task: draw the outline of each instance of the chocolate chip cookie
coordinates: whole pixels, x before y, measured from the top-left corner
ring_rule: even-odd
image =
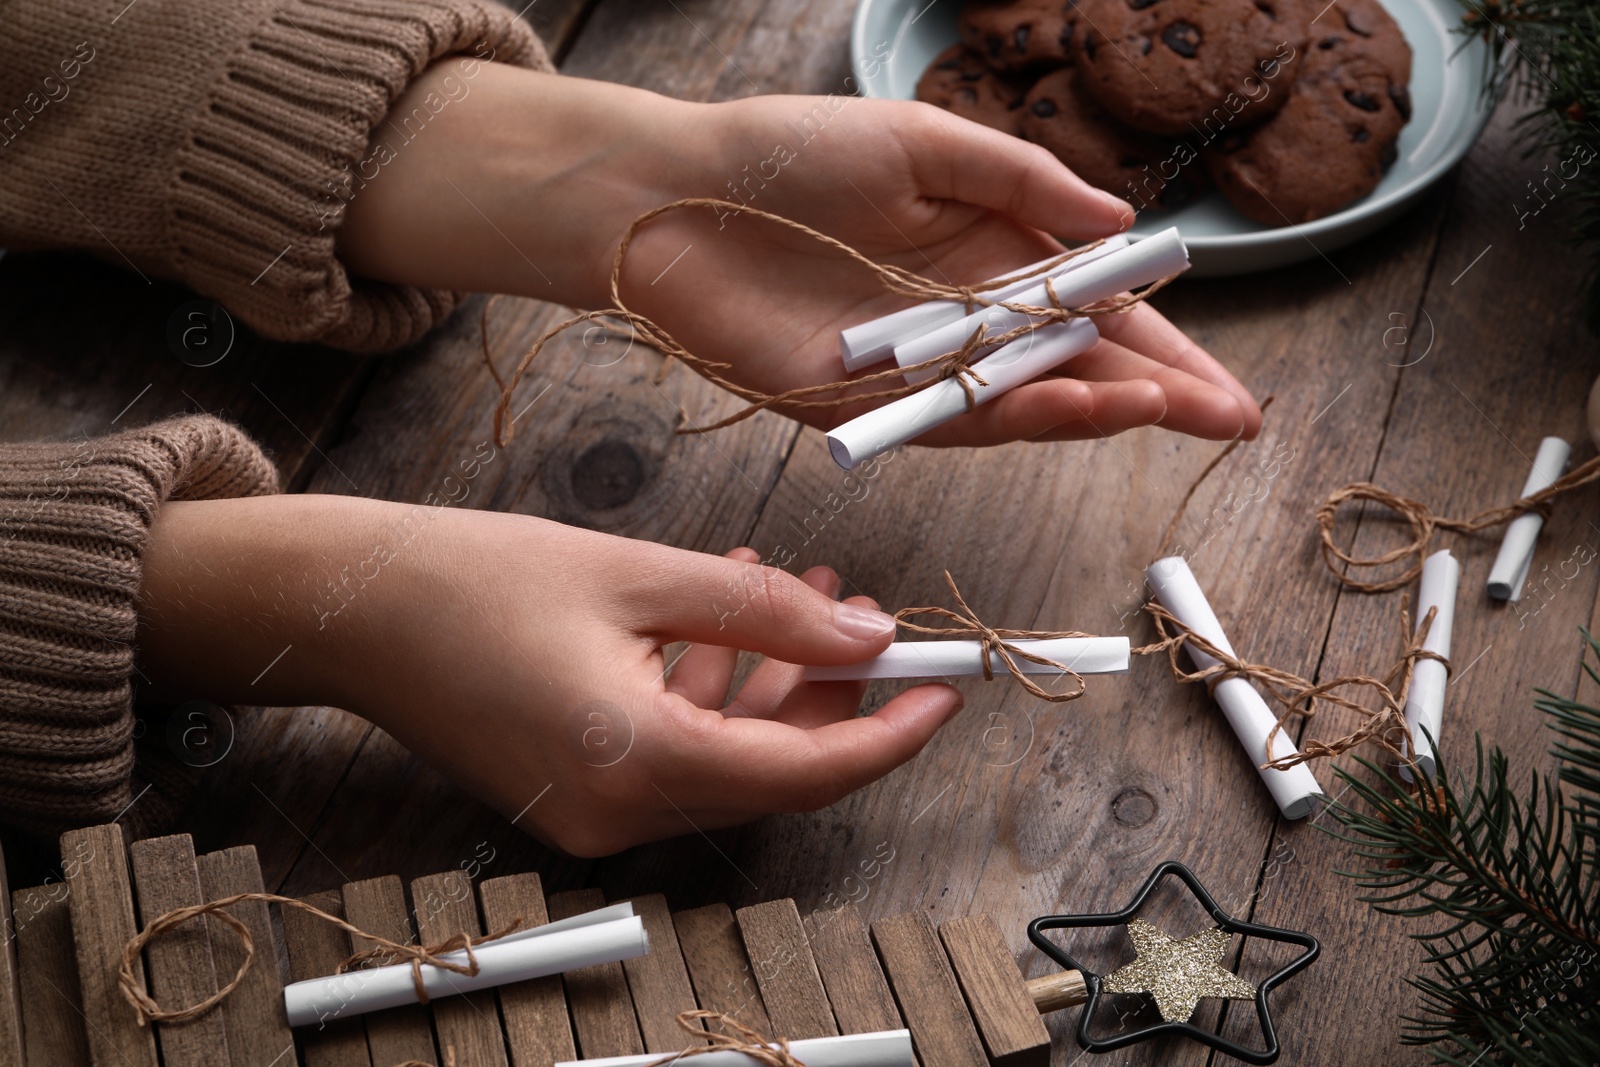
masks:
[[[1186,144],[1136,131],[1118,122],[1080,87],[1078,71],[1067,67],[1046,75],[1030,90],[1021,109],[1022,135],[1052,151],[1063,163],[1091,185],[1126,199],[1137,210],[1179,208],[1191,201],[1205,178],[1195,150]]]
[[[1245,216],[1267,225],[1282,226],[1321,218],[1372,192],[1396,157],[1398,136],[1412,114],[1408,88],[1411,52],[1397,25],[1375,0],[1339,0],[1315,21],[1300,72],[1282,109],[1262,126],[1225,135],[1206,159],[1208,170],[1231,204]]]
[[[1011,73],[1042,71],[1070,63],[1078,21],[1075,0],[968,0],[957,19],[961,40],[967,47],[980,54],[988,65],[999,71]]]
[[[1078,0],[1082,32],[1075,61],[1084,74],[1084,86],[1113,116],[1139,129],[1160,135],[1214,138],[1223,131],[1260,121],[1284,104],[1299,67],[1293,60],[1305,49],[1307,12],[1301,0]]]
[[[944,108],[962,117],[1011,134],[1020,134],[1020,107],[1028,83],[992,71],[977,54],[961,45],[954,45],[937,56],[920,78],[916,88],[916,99]]]

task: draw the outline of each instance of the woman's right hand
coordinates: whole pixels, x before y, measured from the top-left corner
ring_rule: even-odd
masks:
[[[577,855],[603,855],[642,842],[830,804],[911,759],[961,706],[961,694],[948,685],[920,685],[901,693],[871,716],[857,717],[863,683],[803,683],[799,664],[857,663],[882,651],[894,637],[893,621],[863,597],[837,602],[838,577],[821,566],[796,579],[742,548],[722,558],[576,529],[525,516],[327,496],[284,496],[167,504],[154,527],[141,599],[140,666],[160,695],[255,704],[332,704],[360,713],[536,837]],[[739,649],[767,655],[732,699],[727,695]],[[663,650],[673,642],[693,643],[669,668]]]

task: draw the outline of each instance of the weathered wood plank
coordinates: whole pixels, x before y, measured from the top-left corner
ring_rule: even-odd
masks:
[[[199,915],[174,928],[144,949],[151,991],[157,1003],[171,1010],[191,1006],[215,994],[218,985],[210,948],[209,919]],[[187,833],[137,841],[128,848],[141,923],[145,927],[166,912],[199,904],[203,900],[192,840]],[[201,1067],[230,1062],[223,1012],[213,1011],[184,1022],[160,1023],[155,1028],[164,1067]]]
[[[62,863],[70,889],[68,899],[83,1009],[93,1067],[156,1067],[158,1060],[152,1028],[139,1026],[135,1013],[118,989],[117,977],[126,943],[138,932],[122,831],[115,823],[66,832],[61,838]],[[142,960],[133,970],[138,981],[146,981]]]
[[[13,914],[17,917],[16,942],[19,972],[23,979],[20,997],[26,1067],[77,1067],[91,1062],[75,954],[66,882],[17,890],[13,897]]]
[[[563,977],[575,1037],[581,1057],[589,1059],[645,1052],[630,995],[626,976],[620,963],[609,963],[567,971]],[[587,889],[556,893],[548,899],[548,913],[552,922],[605,906],[605,898],[599,890]]]
[[[561,976],[553,975],[500,987],[497,991],[512,1067],[545,1067],[577,1058]],[[477,887],[487,930],[498,931],[519,918],[525,927],[539,927],[549,922],[541,879],[537,873],[530,872],[485,880]]]
[[[700,1008],[722,1013],[763,1034],[771,1035],[771,1025],[732,912],[726,904],[711,904],[697,909],[675,912],[673,918],[686,964]]]
[[[469,868],[479,876],[514,870],[538,869],[549,885],[582,885],[593,862],[565,857],[541,845],[521,828],[525,823],[514,824],[467,794],[451,781],[418,760],[388,734],[374,727],[350,752],[360,751],[360,758],[340,767],[342,786],[330,799],[316,827],[300,824],[313,834],[314,848],[257,796],[256,807],[278,821],[274,841],[285,831],[294,835],[296,855],[284,878],[290,892],[310,890],[334,878],[343,881],[394,874],[405,880],[450,867]],[[533,801],[548,783],[530,786],[528,801]],[[375,796],[387,800],[380,817],[374,805]]]
[[[836,1035],[839,1031],[794,901],[786,898],[737,909],[735,917],[772,1026],[769,1036],[793,1040]]]
[[[840,1031],[845,1034],[863,1033],[902,1028],[904,1024],[876,954],[867,928],[854,905],[847,905],[810,916],[811,947]]]
[[[0,848],[0,940],[4,940],[0,947],[0,1067],[21,1067],[23,1059],[21,1003],[17,972],[16,935],[17,929],[12,909],[12,896],[7,879],[4,850]]]
[[[992,1067],[1048,1067],[1050,1059],[1050,1037],[1028,993],[1023,978],[996,923],[985,913],[944,922],[938,931]]]
[[[664,895],[652,894],[633,898],[631,902],[648,935],[650,950],[646,955],[622,962],[646,1051],[663,1054],[682,1050],[698,1042],[677,1024],[676,1015],[698,1007],[674,925]]]
[[[1522,158],[1513,135],[1514,110],[1504,106],[1457,174],[1428,290],[1412,305],[1381,303],[1368,314],[1369,337],[1400,324],[1411,342],[1403,351],[1392,343],[1384,358],[1404,363],[1388,429],[1370,480],[1426,502],[1438,514],[1463,517],[1518,495],[1541,436],[1558,435],[1573,443],[1575,463],[1590,455],[1583,406],[1600,347],[1578,313],[1585,257],[1564,243],[1563,220],[1554,207],[1523,219],[1518,212],[1537,208],[1526,188],[1547,160]],[[1433,547],[1449,549],[1463,565],[1453,631],[1452,664],[1438,749],[1450,774],[1471,773],[1475,732],[1506,751],[1520,783],[1532,769],[1553,770],[1549,736],[1532,704],[1535,686],[1570,694],[1577,689],[1582,642],[1576,628],[1595,619],[1600,535],[1591,523],[1597,497],[1592,485],[1557,501],[1541,535],[1527,590],[1517,605],[1488,602],[1483,585],[1500,542],[1500,529],[1471,537],[1440,533]],[[1428,1062],[1425,1050],[1398,1046],[1402,1015],[1415,1011],[1418,995],[1404,980],[1423,968],[1419,947],[1404,937],[1422,921],[1380,915],[1358,901],[1354,886],[1331,872],[1364,866],[1343,844],[1309,826],[1283,827],[1266,859],[1254,919],[1323,935],[1324,953],[1315,966],[1275,995],[1286,1062],[1332,1062],[1318,1028],[1341,1027],[1340,1060],[1410,1065]],[[1329,629],[1321,678],[1392,664],[1399,644],[1399,593],[1375,596],[1341,595]],[[1369,509],[1357,524],[1353,508],[1337,531],[1358,557],[1376,555],[1410,539],[1404,528]],[[1249,942],[1243,947],[1241,972],[1263,974],[1287,955],[1281,947]],[[1310,736],[1337,737],[1355,724],[1353,717],[1329,707],[1305,727]],[[1250,1011],[1229,1011],[1228,1036],[1252,1038],[1258,1029]],[[1323,769],[1324,782],[1338,790],[1330,770]]]
[[[499,0],[503,5],[516,11],[530,23],[545,45],[552,58],[559,64],[581,27],[583,20],[594,5],[594,0],[545,0],[531,4],[514,0]]]
[[[400,944],[415,944],[416,939],[407,911],[404,888],[398,877],[392,875],[347,884],[341,889],[345,918],[359,928]],[[369,1053],[375,1066],[416,1061],[422,1063],[436,1063],[432,1026],[426,1011],[420,1004],[371,1013],[364,1016]],[[375,943],[368,939],[351,936],[352,951],[358,952],[373,947]]]
[[[332,975],[350,954],[349,937],[343,930],[296,908],[283,906],[280,910],[292,981],[301,981]],[[371,1065],[363,1021],[360,1017],[339,1017],[343,1005],[331,1004],[324,1009],[325,1021],[319,1026],[305,1026],[298,1031],[304,1067],[367,1067]],[[307,903],[331,915],[342,917],[342,900],[339,891],[331,890],[301,898]]]
[[[443,1062],[488,1067],[506,1064],[505,1044],[500,1029],[498,1008],[492,989],[437,998],[430,1005]],[[411,886],[419,937],[424,945],[437,945],[456,935],[479,936],[482,932],[471,881],[461,869],[415,879]]]
[[[255,948],[254,958],[239,987],[230,994],[222,1008],[233,1067],[276,1067],[292,1061],[293,1035],[288,1023],[283,997],[279,939],[274,929],[266,901],[241,901],[227,910],[249,929]],[[207,901],[243,893],[264,892],[259,864],[254,846],[242,846],[200,855],[196,860],[203,897]],[[236,931],[225,923],[211,922],[210,927],[213,963],[219,982],[230,982],[244,960],[243,946]]]
[[[927,1067],[980,1067],[987,1062],[984,1049],[933,926],[921,910],[874,921],[870,930],[895,996],[921,1062]]]

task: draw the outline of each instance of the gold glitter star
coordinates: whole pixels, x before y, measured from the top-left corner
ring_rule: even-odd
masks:
[[[1213,928],[1177,941],[1143,919],[1133,919],[1126,927],[1138,958],[1104,978],[1102,989],[1112,993],[1148,993],[1154,998],[1163,1019],[1169,1022],[1188,1022],[1202,997],[1222,997],[1236,999],[1254,999],[1256,988],[1218,964],[1232,936],[1220,928]]]

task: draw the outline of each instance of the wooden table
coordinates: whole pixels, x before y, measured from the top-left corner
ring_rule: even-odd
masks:
[[[707,835],[695,833],[594,863],[552,856],[363,721],[334,709],[247,710],[186,825],[202,851],[250,841],[259,846],[269,888],[301,894],[384,873],[408,877],[466,866],[486,877],[537,868],[553,890],[595,884],[614,896],[664,890],[674,908],[795,896],[802,911],[853,898],[870,918],[923,907],[935,921],[982,910],[997,917],[1030,976],[1046,969],[1022,933],[1035,914],[1120,907],[1159,860],[1188,862],[1234,913],[1317,933],[1324,958],[1276,995],[1288,1063],[1423,1062],[1419,1050],[1397,1048],[1398,1017],[1415,1003],[1403,979],[1419,962],[1401,923],[1374,914],[1336,872],[1353,858],[1316,823],[1284,823],[1205,692],[1173,684],[1161,662],[1139,660],[1130,676],[1095,679],[1081,702],[1043,706],[1009,684],[967,683],[967,709],[909,766],[831,808]],[[1457,515],[1507,500],[1519,488],[1540,435],[1562,434],[1588,455],[1582,408],[1597,353],[1579,312],[1580,263],[1554,210],[1518,223],[1517,205],[1542,162],[1520,160],[1504,112],[1461,167],[1401,222],[1357,246],[1262,276],[1176,284],[1155,302],[1273,405],[1260,440],[1238,450],[1201,489],[1189,516],[1193,563],[1243,655],[1309,675],[1360,672],[1393,660],[1399,599],[1343,593],[1318,562],[1310,513],[1330,488],[1367,477]],[[524,386],[518,408],[548,388],[518,439],[479,474],[464,505],[520,512],[708,552],[792,543],[796,570],[825,561],[887,606],[942,602],[949,567],[982,617],[1000,624],[1151,636],[1139,608],[1142,571],[1183,491],[1219,447],[1151,429],[1091,443],[901,454],[806,543],[794,533],[842,483],[819,434],[769,413],[709,437],[675,436],[679,405],[699,421],[729,413],[735,402],[690,372],[642,349],[610,367],[563,343]],[[222,412],[267,443],[293,489],[420,502],[489,434],[495,391],[479,362],[476,303],[413,350],[378,360],[244,337],[217,367],[189,368],[165,347],[167,317],[192,294],[77,257],[10,256],[0,262],[0,432],[9,440],[94,434],[184,411]],[[845,91],[848,0],[541,1],[530,12],[570,74],[623,81],[702,101],[762,93]],[[1598,568],[1584,567],[1526,615],[1489,604],[1480,592],[1497,541],[1447,538],[1465,564],[1444,753],[1465,769],[1475,727],[1526,770],[1549,763],[1530,688],[1577,689],[1580,625],[1594,623]],[[1543,535],[1535,572],[1600,545],[1591,489],[1562,504]],[[505,300],[495,312],[500,351],[513,351],[562,312],[529,300]],[[53,859],[9,837],[14,885],[35,883]],[[1200,1048],[1173,1044],[1123,1053],[1123,1062],[1202,1062]],[[1350,521],[1343,533],[1366,551],[1398,543],[1388,524]],[[1077,1060],[1068,1018],[1053,1022],[1059,1064]],[[1168,909],[1175,933],[1198,929],[1203,917],[1175,900]],[[1249,945],[1241,968],[1258,975],[1277,957]],[[1253,1037],[1254,1022],[1236,1010],[1224,1022],[1230,1036]],[[1332,737],[1350,726],[1329,712],[1310,732]],[[1114,937],[1096,948],[1105,964],[1127,951]],[[1266,488],[1245,478],[1279,456]]]

